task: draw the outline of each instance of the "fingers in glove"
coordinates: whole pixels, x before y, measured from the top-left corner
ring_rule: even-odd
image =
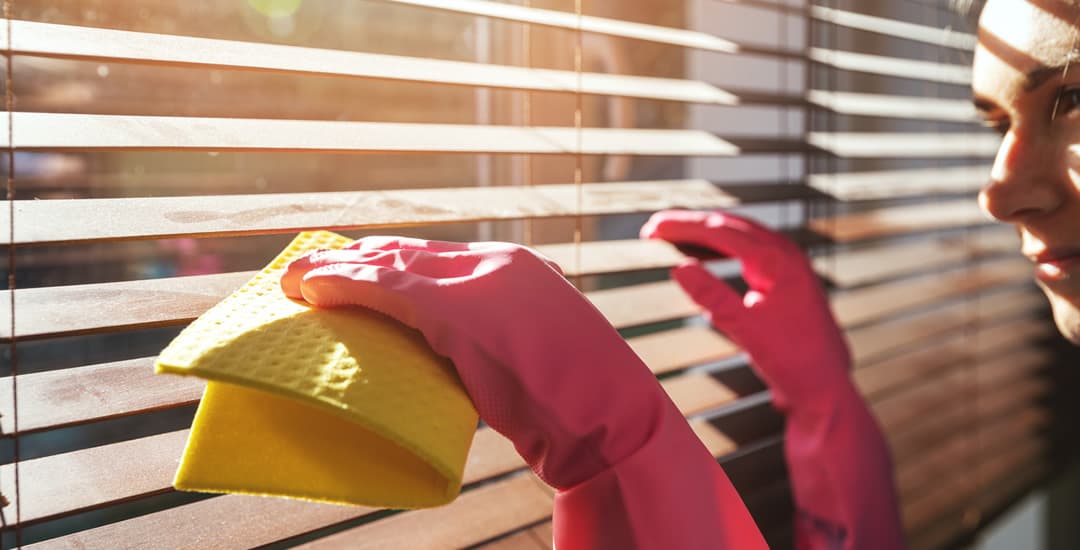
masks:
[[[694,301],[706,310],[710,320],[716,328],[737,340],[741,329],[746,323],[747,308],[744,304],[744,297],[726,283],[713,275],[697,260],[689,260],[672,269],[672,277]]]
[[[300,284],[302,299],[316,306],[325,307],[353,305],[375,310],[414,328],[419,328],[417,315],[416,304],[422,304],[431,288],[436,287],[436,281],[424,276],[381,266],[350,263],[334,263],[311,270],[304,275]]]

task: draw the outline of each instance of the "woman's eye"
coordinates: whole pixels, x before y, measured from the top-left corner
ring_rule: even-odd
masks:
[[[1008,131],[1010,127],[1010,122],[1006,119],[1004,120],[986,120],[982,121],[982,125],[993,130],[1000,135],[1004,136]]]
[[[1080,107],[1080,87],[1075,88],[1067,88],[1062,90],[1057,97],[1055,108],[1055,116],[1062,116],[1071,112]]]

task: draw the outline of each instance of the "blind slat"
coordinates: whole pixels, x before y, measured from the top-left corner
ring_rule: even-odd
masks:
[[[885,207],[864,212],[810,220],[808,224],[812,229],[839,242],[848,242],[885,236],[890,233],[915,232],[989,224],[989,220],[975,201],[967,198],[924,204]]]
[[[17,327],[19,339],[36,339],[53,336],[97,333],[125,329],[170,326],[189,322],[238,288],[253,275],[249,272],[27,289],[16,292],[15,307],[25,315]],[[1006,259],[989,262],[941,276],[924,277],[848,292],[833,299],[833,306],[843,324],[853,325],[945,297],[1026,279],[1030,274],[1030,263],[1025,260]],[[672,280],[590,292],[586,294],[616,327],[623,328],[695,315],[699,309]],[[0,315],[10,306],[4,290],[0,295]],[[12,338],[9,329],[0,331],[0,341]]]
[[[1002,419],[990,420],[977,426],[974,432],[960,432],[940,445],[929,449],[923,456],[902,465],[897,469],[897,488],[901,501],[925,490],[941,479],[949,479],[957,468],[963,468],[980,455],[984,441],[1017,441],[1036,438],[1036,431],[1049,421],[1049,414],[1038,408],[1023,411],[1019,414],[1006,416]]]
[[[552,495],[532,475],[521,475],[467,492],[446,506],[403,513],[377,522],[324,537],[297,547],[311,550],[326,548],[382,549],[389,548],[464,548],[551,517]]]
[[[1000,137],[989,133],[940,133],[932,134],[910,133],[866,132],[810,132],[807,137],[808,143],[836,156],[847,158],[907,158],[994,157],[1000,144]]]
[[[843,70],[933,82],[969,86],[971,82],[971,68],[967,65],[953,64],[900,58],[815,47],[810,47],[807,52],[809,59],[820,64]]]
[[[25,524],[96,508],[132,499],[170,491],[173,473],[187,437],[188,429],[19,462],[19,475],[32,481],[29,489],[21,493],[18,518]],[[738,394],[713,377],[699,373],[666,379],[660,383],[684,416],[698,414],[729,404],[738,398]],[[465,482],[469,483],[524,467],[524,463],[500,437],[492,434],[475,439],[466,468]],[[0,480],[14,483],[14,464],[0,466]],[[118,462],[127,465],[122,482],[116,481],[115,466]],[[359,515],[372,511],[358,510]],[[484,427],[481,432],[492,430]]]
[[[630,22],[553,10],[535,8],[482,0],[387,0],[392,2],[524,23],[535,24],[571,30],[580,29],[585,32],[595,33],[726,53],[737,53],[740,49],[735,43],[701,32]]]
[[[988,181],[991,167],[987,165],[977,165],[943,168],[928,168],[901,170],[820,174],[813,174],[808,177],[808,185],[826,194],[843,201],[852,201],[897,198],[934,194],[957,193],[967,193],[977,191]]]
[[[976,36],[957,31],[949,27],[943,28],[913,23],[837,9],[819,5],[809,6],[810,17],[826,23],[911,40],[968,51],[973,51],[977,42]]]
[[[15,202],[15,244],[73,243],[78,242],[192,236],[290,233],[308,229],[346,230],[369,229],[443,223],[613,214],[650,211],[668,208],[717,208],[737,205],[739,200],[705,180],[669,180],[584,184],[580,187],[570,184],[525,186],[249,195],[216,195],[127,199],[28,200]],[[7,232],[7,209],[0,212],[0,231]],[[50,223],[58,218],[71,221],[63,224]]]
[[[926,119],[959,122],[973,122],[977,120],[976,110],[970,101],[941,99],[920,97],[828,91],[824,90],[808,90],[807,99],[811,104],[828,109],[839,114],[852,115]]]
[[[11,21],[11,51],[16,54],[102,61],[115,61],[349,77],[402,80],[440,84],[477,86],[540,91],[574,92],[712,104],[734,105],[739,101],[735,96],[704,82],[675,79],[553,70],[324,49],[179,36],[23,21]],[[7,27],[0,29],[0,43],[7,43]]]
[[[913,242],[890,243],[817,257],[813,261],[815,270],[838,286],[847,287],[860,285],[957,263],[983,256],[1019,251],[1020,242],[1014,231],[1006,228],[995,228],[980,232],[973,236],[955,236],[933,237]]]
[[[77,150],[83,151],[134,150],[344,152],[397,152],[560,154],[696,155],[723,156],[739,154],[735,146],[707,132],[690,130],[541,127],[338,121],[67,114],[18,112],[11,115],[13,145],[16,149]],[[7,116],[4,121],[2,146],[8,147]]]

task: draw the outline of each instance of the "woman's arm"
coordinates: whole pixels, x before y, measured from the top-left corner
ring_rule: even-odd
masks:
[[[592,549],[762,549],[766,545],[746,509],[723,472],[648,369],[598,310],[564,279],[556,266],[529,249],[504,243],[449,243],[400,238],[368,237],[346,250],[317,252],[291,264],[281,282],[286,295],[323,307],[357,305],[376,310],[420,331],[435,351],[451,359],[482,419],[513,442],[518,452],[543,480],[557,489],[553,517],[556,546],[561,550]]]
[[[711,322],[750,355],[754,367],[771,389],[774,405],[787,415],[785,449],[797,512],[796,531],[798,549],[863,549],[889,550],[903,548],[903,535],[896,501],[891,460],[883,435],[850,378],[850,352],[829,308],[827,299],[802,251],[787,239],[748,220],[717,212],[669,211],[658,213],[643,227],[641,236],[712,249],[740,260],[750,290],[744,297],[710,274],[702,264],[693,259],[674,269],[673,276],[694,300],[704,307]]]

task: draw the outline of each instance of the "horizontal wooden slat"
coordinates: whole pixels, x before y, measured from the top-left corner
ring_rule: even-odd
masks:
[[[106,419],[119,416],[196,403],[201,397],[205,384],[202,380],[192,377],[154,375],[152,356],[124,361],[22,375],[18,376],[18,433],[25,433]],[[0,411],[14,411],[11,377],[2,377],[0,381]],[[5,414],[0,417],[0,429],[4,435],[15,435],[14,414]]]
[[[973,497],[980,488],[987,488],[1014,475],[1014,472],[1040,463],[1040,458],[1045,452],[1046,443],[1036,438],[1029,438],[1016,441],[1001,442],[992,449],[985,451],[978,464],[965,469],[965,475],[955,476],[936,485],[935,490],[903,505],[903,517],[905,526],[911,531],[916,531],[946,511]]]
[[[859,213],[810,220],[809,225],[814,230],[839,242],[848,242],[885,236],[889,234],[971,226],[989,223],[989,219],[979,208],[976,201],[964,198],[927,204],[909,205],[882,208]]]
[[[949,438],[957,432],[968,429],[979,418],[988,418],[998,414],[1011,414],[1029,406],[1050,392],[1051,381],[1033,378],[1029,376],[1004,387],[983,389],[960,388],[948,399],[932,403],[926,410],[933,410],[934,414],[924,415],[919,420],[886,432],[895,461],[899,463],[920,455],[930,448]],[[967,403],[966,407],[955,406],[960,402]]]
[[[832,298],[832,307],[842,326],[852,327],[913,308],[920,307],[963,294],[1026,281],[1030,276],[1031,264],[1025,260],[1009,258],[989,261],[941,273],[921,276],[844,292]]]
[[[896,198],[934,194],[949,194],[970,193],[978,190],[988,181],[990,170],[989,165],[968,166],[865,172],[857,172],[822,174],[814,174],[808,177],[808,184],[819,191],[843,201],[852,201]]]
[[[808,57],[815,62],[838,69],[902,78],[967,86],[971,80],[971,70],[969,65],[953,64],[900,58],[813,47],[808,49]]]
[[[925,119],[958,122],[973,122],[977,120],[977,114],[971,101],[921,97],[841,92],[822,90],[809,90],[806,97],[809,103],[832,111],[839,114],[863,116],[891,117],[909,119]]]
[[[977,424],[972,429],[960,432],[937,446],[928,449],[923,455],[898,465],[896,471],[898,492],[902,500],[915,496],[940,480],[947,479],[978,458],[985,445],[997,441],[1018,441],[1032,436],[1049,421],[1049,413],[1039,408],[1031,408],[1001,419],[988,419]]]
[[[102,61],[145,63],[350,77],[402,80],[441,84],[465,85],[541,91],[572,92],[731,105],[737,103],[736,97],[709,84],[695,81],[517,67],[368,53],[146,33],[15,20],[10,22],[11,51],[16,54]],[[7,27],[0,28],[0,43],[7,43]]]
[[[19,396],[18,433],[26,433],[168,408],[196,404],[203,393],[204,382],[197,378],[154,375],[152,366],[154,358],[148,357],[126,361],[21,375],[18,380]],[[739,352],[730,341],[704,326],[678,328],[626,339],[629,345],[655,373],[661,374],[730,357]],[[13,410],[10,378],[0,378],[0,410]],[[0,415],[0,428],[5,435],[15,435],[14,415]]]
[[[971,497],[947,508],[925,527],[909,536],[909,549],[914,550],[932,550],[955,546],[955,539],[994,520],[994,514],[1002,511],[1001,507],[1008,505],[1013,499],[1017,499],[1032,489],[1053,470],[1050,461],[1040,460],[1028,464],[983,489]]]
[[[994,157],[1000,145],[1000,137],[989,133],[939,133],[933,134],[911,133],[861,132],[812,132],[807,135],[807,143],[834,155],[845,158],[919,158]]]
[[[726,53],[736,53],[740,49],[735,43],[701,32],[630,22],[553,10],[535,8],[484,0],[387,0],[393,2],[492,18],[586,32],[595,33]]]
[[[169,491],[173,472],[187,437],[187,429],[175,432],[20,462],[19,473],[27,489],[20,493],[21,522],[28,523],[134,498]],[[667,379],[660,383],[683,415],[695,415],[726,405],[739,397],[735,392],[714,378],[702,373],[694,373]],[[506,441],[487,427],[479,431],[466,467],[466,482],[476,481],[522,467],[523,463]],[[114,468],[115,461],[130,462],[122,483],[116,483]],[[14,465],[0,466],[0,482],[13,481]],[[121,457],[131,457],[134,461],[124,461]]]
[[[978,257],[1006,252],[1017,252],[1020,247],[1020,240],[1012,229],[1003,227],[987,229],[972,235],[932,236],[926,239],[912,242],[891,243],[832,253],[814,259],[815,270],[838,286],[843,287],[857,286],[892,277],[896,277],[964,261]]]
[[[315,549],[343,548],[366,549],[406,548],[420,550],[430,550],[468,547],[512,530],[544,520],[551,515],[552,496],[539,480],[530,475],[521,475],[467,492],[450,504],[442,507],[404,513],[369,524],[344,531],[298,546],[298,548]]]
[[[1046,299],[1024,288],[998,293],[991,296],[975,295],[965,300],[912,315],[860,328],[848,333],[853,358],[857,366],[865,367],[886,358],[897,350],[915,345],[923,345],[926,341],[976,326],[985,320],[1004,315],[1013,317],[1046,309]],[[981,307],[983,301],[989,302],[988,307]]]
[[[1036,349],[1022,350],[1001,356],[992,360],[978,361],[968,365],[961,364],[947,370],[945,375],[927,379],[923,384],[890,395],[884,399],[874,401],[871,406],[886,431],[899,433],[902,426],[916,421],[928,411],[948,408],[948,403],[954,403],[959,392],[964,390],[989,389],[999,385],[1004,378],[1022,378],[1032,371],[1045,366],[1052,357],[1050,352]]]
[[[284,499],[226,495],[142,516],[31,545],[26,548],[65,548],[76,549],[114,547],[118,541],[130,541],[140,547],[197,548],[218,547],[249,547],[263,545],[366,515],[371,511],[365,508],[328,505]],[[704,421],[691,421],[692,426],[716,457],[731,452],[734,446],[731,440]],[[487,431],[493,436],[486,439],[508,445],[507,441],[490,430],[480,430],[474,443],[474,451],[470,456],[470,467],[479,447],[483,445],[482,435]],[[477,481],[477,470],[466,467],[466,482]],[[221,517],[243,516],[245,521],[220,522]],[[521,463],[511,447],[510,454]],[[499,475],[493,469],[487,475]]]
[[[682,130],[499,126],[373,122],[143,116],[38,113],[18,112],[11,115],[11,140],[16,149],[39,150],[117,151],[136,150],[327,152],[396,152],[571,154],[714,155],[726,156],[739,154],[735,146],[707,132],[695,130]],[[3,117],[3,133],[0,145],[8,146],[7,117]]]
[[[15,305],[20,321],[16,326],[18,339],[27,339],[173,325],[189,322],[244,283],[252,273],[224,274],[20,290],[15,293]],[[997,284],[1019,278],[1030,268],[1026,261],[1011,260],[987,264],[974,273],[941,278],[937,281],[923,278],[877,289],[854,291],[835,299],[834,307],[845,326],[871,319],[909,303],[918,304],[950,292]],[[592,292],[587,295],[608,317],[613,324],[620,328],[695,315],[700,310],[673,281],[667,281]],[[0,292],[0,316],[9,305],[5,292]],[[906,294],[899,300],[893,290],[906,289],[917,294]],[[0,339],[10,339],[11,333],[0,331]]]
[[[954,30],[950,27],[942,28],[879,17],[817,5],[810,5],[809,10],[811,17],[826,23],[885,35],[968,51],[974,50],[977,39],[974,35]]]
[[[585,184],[580,187],[570,184],[409,190],[180,197],[154,197],[126,199],[27,200],[14,203],[15,244],[65,243],[191,236],[217,236],[284,233],[317,228],[334,230],[388,228],[424,224],[642,212],[674,207],[714,208],[735,206],[739,201],[706,180],[659,180],[630,182]],[[0,215],[1,231],[8,233],[6,208]],[[53,223],[57,218],[70,221],[63,224]]]
[[[1052,324],[1043,319],[1033,319],[1026,317],[999,323],[997,319],[985,319],[980,315],[971,331],[925,344],[918,349],[853,371],[853,378],[861,391],[869,400],[875,400],[891,391],[907,386],[950,366],[973,360],[977,354],[994,351],[1004,351],[1014,347],[1025,347],[1056,334]]]
[[[608,273],[636,270],[659,269],[673,267],[685,259],[685,255],[665,241],[653,240],[630,239],[611,241],[597,241],[578,243],[568,243],[534,246],[536,250],[554,261],[559,265],[567,276]]]

